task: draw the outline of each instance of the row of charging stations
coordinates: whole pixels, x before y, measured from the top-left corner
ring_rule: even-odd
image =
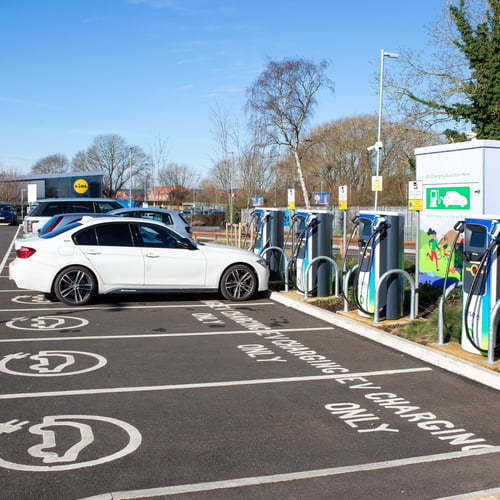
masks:
[[[375,294],[381,277],[389,273],[380,283],[378,293],[379,315],[389,320],[403,317],[404,282],[401,275],[389,271],[404,268],[404,215],[396,212],[362,211],[354,220],[358,238],[358,268],[353,280],[353,298],[360,315],[372,316],[375,311]],[[461,341],[463,349],[474,353],[485,352],[488,348],[488,338],[493,309],[500,297],[500,266],[498,262],[500,255],[500,216],[478,216],[467,218],[459,224],[463,239],[463,247],[461,258],[463,262],[462,332]],[[299,210],[291,218],[291,254],[286,272],[299,293],[309,292],[319,297],[332,295],[332,214],[325,211],[313,210]],[[265,253],[269,267],[272,281],[282,281],[285,271],[285,260],[279,251],[272,251],[271,247],[285,250],[286,245],[284,226],[285,214],[284,210],[272,208],[258,208],[253,212],[254,240],[251,250],[258,254]],[[268,247],[271,251],[263,252]]]
[[[287,270],[298,291],[302,293],[306,290],[319,296],[327,296],[332,294],[332,277],[331,264],[327,260],[332,258],[332,214],[325,211],[302,210],[295,213],[291,219],[292,251]],[[270,269],[270,281],[279,281],[283,279],[285,260],[277,248],[284,250],[285,246],[284,233],[284,225],[285,215],[283,210],[274,208],[256,208],[252,214],[252,221],[254,237],[250,250],[258,254],[263,254]],[[312,263],[311,268],[307,275],[307,283],[304,282],[304,276],[308,267]]]
[[[389,270],[403,268],[404,229],[404,215],[392,212],[367,212],[361,213],[355,220],[359,231],[358,238],[359,251],[358,272],[354,280],[355,302],[361,314],[373,315],[374,311],[376,285],[381,276]],[[287,271],[298,292],[302,293],[306,291],[320,297],[332,295],[332,267],[331,260],[333,256],[332,237],[332,228],[333,216],[329,212],[317,210],[298,210],[291,219],[292,248]],[[284,237],[284,213],[281,209],[257,208],[252,215],[254,231],[254,239],[251,250],[260,254],[265,253],[273,282],[282,279],[284,271],[284,260],[279,252],[264,250],[271,247],[284,249],[286,244]],[[380,290],[380,313],[388,319],[397,319],[403,315],[403,296],[404,290],[401,275],[387,277]]]

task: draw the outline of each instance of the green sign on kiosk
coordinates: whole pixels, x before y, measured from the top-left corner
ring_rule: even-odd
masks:
[[[437,186],[426,188],[426,208],[429,210],[470,210],[470,186],[447,186],[445,187]]]

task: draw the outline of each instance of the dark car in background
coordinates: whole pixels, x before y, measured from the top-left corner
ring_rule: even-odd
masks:
[[[36,204],[24,219],[23,224],[23,236],[26,237],[39,234],[38,232],[49,219],[55,215],[71,213],[106,213],[114,209],[123,207],[118,201],[104,198],[54,198],[52,199],[46,199],[38,200]]]
[[[0,224],[8,224],[14,226],[18,224],[17,212],[11,204],[0,203]]]

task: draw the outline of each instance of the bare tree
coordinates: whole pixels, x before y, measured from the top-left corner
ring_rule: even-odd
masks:
[[[231,154],[231,158],[227,157],[216,163],[212,168],[209,173],[209,177],[213,184],[215,188],[223,191],[227,194],[228,200],[228,205],[231,205],[231,197],[233,189],[233,179],[234,171],[233,158]]]
[[[376,132],[378,119],[376,115],[363,115],[336,120],[314,128],[308,137],[314,144],[304,156],[303,165],[305,175],[309,182],[317,187],[322,186],[324,191],[336,193],[339,185],[350,185],[350,203],[369,204],[373,203],[373,194],[371,190],[371,177],[373,173],[373,162],[367,148]],[[387,204],[405,204],[408,181],[415,178],[415,148],[432,145],[439,142],[439,136],[402,122],[394,123],[384,122],[384,161],[381,173],[384,177],[383,202]],[[282,173],[282,178],[287,174]]]
[[[160,172],[167,167],[169,154],[168,151],[168,140],[162,138],[159,134],[155,139],[155,140],[150,153],[151,164],[153,171],[153,185],[155,181],[161,184],[160,177]]]
[[[186,165],[181,165],[173,162],[169,163],[159,170],[159,181],[161,185],[171,187],[170,196],[174,205],[181,205],[191,191],[191,188],[195,187],[197,175],[193,170]]]
[[[149,159],[140,147],[134,146],[129,146],[123,138],[117,134],[97,135],[91,146],[85,151],[80,151],[73,157],[72,164],[76,171],[98,171],[100,170],[104,172],[103,184],[103,194],[106,196],[114,196],[118,190],[124,189],[125,186],[131,187],[130,183],[133,182],[133,178],[141,174],[149,163]]]
[[[247,209],[250,205],[252,196],[268,189],[271,182],[271,178],[273,173],[273,158],[265,154],[265,149],[255,144],[251,144],[246,149],[241,152],[239,159],[239,187],[242,197],[245,201]]]
[[[325,60],[318,64],[302,59],[285,59],[281,61],[270,61],[265,69],[248,90],[247,109],[250,113],[251,122],[263,145],[282,145],[287,147],[295,162],[296,168],[306,207],[310,207],[309,195],[302,169],[301,161],[304,154],[312,144],[301,141],[316,101],[316,95],[323,87],[333,91],[333,84],[326,74],[328,64]]]
[[[41,159],[36,162],[31,168],[31,172],[34,174],[46,174],[63,173],[68,171],[70,164],[69,160],[65,155],[59,154],[52,154]]]
[[[21,190],[22,184],[16,171],[14,170],[7,171],[5,170],[0,170],[0,201],[4,203],[9,203],[15,206],[20,205],[21,201]]]

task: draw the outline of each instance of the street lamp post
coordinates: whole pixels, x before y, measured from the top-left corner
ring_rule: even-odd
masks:
[[[129,147],[129,206],[132,207],[132,155],[133,147]]]
[[[378,118],[377,141],[375,145],[369,150],[376,149],[376,176],[379,176],[380,169],[381,149],[383,148],[383,144],[381,140],[382,112],[383,98],[383,89],[384,67],[384,57],[395,58],[399,58],[399,54],[395,53],[387,52],[382,49],[381,52],[380,68],[379,89],[379,109]],[[378,190],[375,190],[375,210],[377,210],[378,200]]]
[[[25,188],[21,188],[21,220],[25,219],[24,218],[24,193],[26,190]]]

